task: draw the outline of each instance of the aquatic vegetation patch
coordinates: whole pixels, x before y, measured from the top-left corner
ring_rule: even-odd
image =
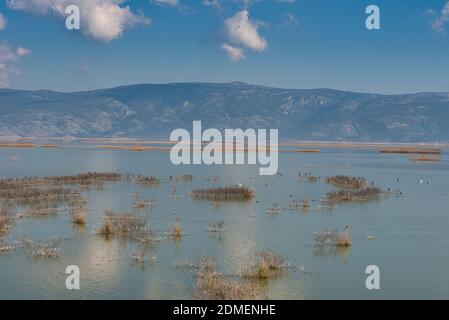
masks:
[[[10,229],[14,221],[13,212],[10,206],[4,203],[0,203],[0,240],[2,240],[4,236]]]
[[[184,235],[183,229],[180,217],[176,217],[172,229],[170,233],[170,235],[173,239],[177,240],[181,239]]]
[[[247,281],[245,282],[227,278],[216,270],[213,258],[202,257],[197,265],[196,282],[194,297],[200,300],[239,300],[260,299],[262,296],[262,292],[254,282]]]
[[[442,154],[442,149],[436,148],[431,148],[411,147],[397,147],[399,148],[393,147],[389,147],[391,148],[386,148],[380,149],[380,153],[404,154],[432,154],[437,155]]]
[[[245,278],[256,279],[267,279],[277,277],[283,275],[288,272],[291,266],[285,258],[271,250],[264,250],[257,253],[253,258],[250,264],[241,270],[241,276]]]
[[[196,199],[216,201],[237,200],[243,200],[241,201],[251,200],[255,196],[255,192],[251,189],[247,187],[243,186],[231,186],[229,187],[216,188],[204,189],[196,189],[191,191],[191,196]]]
[[[352,245],[352,242],[349,231],[349,226],[345,226],[344,231],[340,233],[338,230],[326,230],[314,233],[314,238],[315,246],[320,247],[330,246],[339,247],[347,247]]]
[[[135,241],[146,243],[152,243],[158,240],[155,233],[150,228],[146,226],[146,221],[136,214],[130,213],[116,213],[110,210],[106,210],[102,225],[97,229],[97,234],[107,238],[112,237]]]
[[[86,212],[83,208],[71,208],[70,212],[71,210],[72,223],[76,225],[84,225],[87,223]]]
[[[334,186],[339,188],[350,189],[361,189],[365,187],[366,185],[366,179],[363,177],[352,177],[340,175],[336,175],[338,176],[327,177],[326,179],[326,183],[327,183]]]
[[[331,204],[343,202],[350,202],[352,201],[361,202],[373,200],[378,200],[384,192],[380,189],[376,187],[366,187],[356,190],[346,190],[342,189],[337,191],[331,191],[326,194],[326,201]]]
[[[160,180],[158,177],[150,176],[136,176],[136,181],[139,185],[144,186],[151,186],[149,187],[159,186],[160,184]]]
[[[17,242],[17,247],[24,249],[25,253],[29,256],[36,258],[54,259],[59,257],[62,251],[58,246],[60,239],[53,239],[46,241],[38,241],[26,235],[21,241]]]
[[[169,176],[169,180],[171,181],[178,182],[183,182],[192,181],[193,179],[193,175],[189,174],[184,174],[186,175],[176,176]]]

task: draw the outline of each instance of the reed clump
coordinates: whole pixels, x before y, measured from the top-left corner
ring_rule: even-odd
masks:
[[[10,229],[14,221],[13,214],[12,210],[10,206],[4,203],[0,203],[0,240],[2,240],[4,236]]]
[[[352,177],[340,175],[336,175],[338,176],[327,177],[326,179],[326,183],[327,183],[334,186],[339,188],[350,189],[361,189],[365,187],[366,185],[366,179],[363,177]]]
[[[169,176],[169,180],[172,181],[177,182],[181,182],[192,181],[193,179],[193,175],[189,174],[185,174],[187,175],[175,176]]]
[[[244,186],[232,186],[228,187],[217,188],[203,189],[196,189],[191,191],[191,196],[196,199],[216,201],[225,201],[229,200],[244,201],[251,200],[255,196],[255,192],[249,188]]]
[[[156,241],[157,239],[154,232],[146,226],[146,221],[136,214],[130,213],[116,213],[110,210],[107,210],[102,224],[97,231],[97,234],[109,238],[109,237],[118,238],[145,243],[150,243]]]
[[[18,242],[18,246],[24,249],[26,254],[33,257],[38,258],[53,259],[59,257],[61,253],[61,249],[58,246],[59,240],[55,239],[47,241],[37,241],[32,238],[28,236],[23,238],[22,240]]]
[[[71,208],[71,212],[72,222],[73,224],[82,226],[86,225],[87,221],[86,215],[86,211],[81,207],[74,207],[76,208]]]
[[[176,217],[172,229],[170,233],[170,235],[173,239],[177,240],[181,239],[184,235],[183,229],[180,217]]]
[[[223,275],[216,271],[215,265],[213,259],[207,258],[203,258],[198,265],[198,270],[196,276],[195,298],[202,300],[248,300],[261,298],[262,295],[260,289],[252,282],[242,282],[232,279],[228,279]]]
[[[42,181],[28,178],[23,179],[0,179],[0,197],[8,201],[15,202],[19,204],[32,204],[36,202],[48,201],[52,202],[68,200],[81,197],[79,192],[70,188],[66,188],[61,186],[51,185]]]
[[[254,256],[253,261],[246,267],[241,270],[241,276],[245,278],[254,279],[267,279],[277,277],[282,275],[286,273],[291,267],[286,259],[283,257],[270,250],[263,250],[258,253]]]
[[[375,200],[379,200],[382,193],[382,190],[376,187],[365,187],[358,190],[346,190],[340,189],[342,190],[328,192],[326,195],[326,201],[330,203],[349,202],[354,201],[361,202]]]
[[[28,218],[43,218],[51,216],[56,214],[58,210],[57,209],[56,207],[44,202],[42,203],[37,203],[31,207],[27,208],[25,211],[25,216]]]
[[[114,182],[122,180],[127,177],[117,172],[88,172],[86,173],[82,173],[75,175],[62,176],[58,176],[43,178],[41,179],[47,180],[52,183],[70,185],[87,185],[85,186],[94,185],[99,185],[103,184],[107,182]]]
[[[150,176],[145,176],[147,177],[141,176],[137,176],[136,179],[137,183],[143,186],[152,186],[150,187],[159,186],[160,184],[160,180],[158,177]]]
[[[330,246],[339,247],[348,247],[352,245],[352,242],[349,231],[349,226],[346,225],[343,232],[340,233],[338,230],[326,230],[319,232],[314,232],[314,238],[315,246],[320,247]]]
[[[438,155],[442,154],[442,149],[436,148],[431,148],[411,147],[392,147],[390,148],[386,148],[380,149],[380,153],[384,153],[403,154],[427,154]]]

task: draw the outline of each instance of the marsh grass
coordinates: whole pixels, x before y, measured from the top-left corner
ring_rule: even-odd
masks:
[[[171,237],[176,240],[180,240],[184,235],[183,229],[181,221],[181,218],[177,216],[175,216],[175,221],[174,223],[171,231],[170,234]]]
[[[137,183],[142,186],[155,187],[160,185],[160,180],[158,177],[150,176],[146,176],[146,177],[138,175],[138,176],[135,177]]]
[[[86,211],[82,208],[73,208],[71,211],[72,223],[76,225],[82,226],[86,225],[87,221],[86,215]]]
[[[14,222],[13,211],[10,205],[0,202],[0,240],[2,240],[5,234],[9,231],[11,227]]]
[[[52,239],[48,241],[37,241],[30,237],[27,236],[17,243],[17,247],[24,249],[25,253],[29,256],[36,258],[40,258],[51,259],[58,258],[62,252],[58,245],[59,245],[60,240],[56,239]]]
[[[229,187],[216,188],[204,189],[196,189],[191,191],[191,196],[196,199],[215,201],[226,201],[230,200],[241,201],[246,201],[250,200],[255,196],[255,192],[249,188],[244,186],[231,186]]]
[[[384,153],[403,154],[428,154],[437,155],[442,154],[442,149],[436,148],[431,148],[411,147],[401,147],[397,148],[393,147],[389,147],[391,148],[386,148],[380,149],[380,153]]]
[[[97,234],[107,238],[119,238],[127,240],[136,241],[143,243],[152,243],[157,241],[156,235],[151,229],[146,226],[146,221],[136,214],[130,213],[116,213],[110,210],[106,210],[102,225],[97,229]]]
[[[361,202],[380,199],[380,197],[384,192],[380,189],[376,187],[365,187],[360,189],[354,190],[341,190],[328,192],[326,195],[326,201],[332,204],[336,203],[345,202],[349,202],[354,201]]]
[[[336,187],[346,189],[360,189],[365,188],[366,184],[366,179],[363,177],[351,177],[347,176],[337,175],[338,176],[327,177],[325,182]]]
[[[314,232],[314,238],[315,246],[320,247],[330,246],[339,247],[348,247],[352,245],[352,242],[349,231],[349,226],[346,225],[343,232],[339,232],[338,230],[326,230],[319,232]]]
[[[241,275],[243,278],[256,279],[267,279],[277,277],[286,274],[291,267],[286,259],[280,255],[270,250],[263,250],[256,254],[250,264],[241,270]]]
[[[137,264],[145,265],[146,263],[150,263],[156,260],[156,256],[148,257],[145,251],[142,252],[138,253],[132,253],[129,255],[132,260]]]
[[[215,265],[213,258],[207,257],[202,257],[198,263],[194,266],[197,271],[196,275],[195,298],[201,300],[246,300],[262,298],[262,293],[259,287],[254,282],[248,281],[239,281],[236,279],[231,279],[226,277],[217,271]]]
[[[185,174],[187,175],[175,176],[169,176],[169,180],[171,181],[178,182],[183,182],[192,181],[193,179],[193,175],[189,174]]]

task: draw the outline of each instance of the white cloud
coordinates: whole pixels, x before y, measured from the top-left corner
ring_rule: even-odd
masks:
[[[218,7],[220,6],[220,1],[218,0],[202,0],[203,5],[207,6]]]
[[[173,6],[178,6],[180,4],[179,1],[180,0],[153,0],[154,3],[159,4]]]
[[[20,46],[20,47],[17,48],[16,53],[19,57],[22,57],[27,56],[32,54],[31,50],[24,48]]]
[[[432,29],[436,31],[437,32],[444,32],[444,27],[447,22],[449,22],[449,0],[444,6],[440,13],[436,13],[436,12],[432,10],[428,10],[428,13],[432,15],[434,18],[431,24]]]
[[[225,30],[230,42],[236,45],[241,45],[246,48],[261,52],[267,48],[267,41],[263,37],[259,35],[258,31],[259,23],[251,21],[249,18],[249,13],[246,9],[238,12],[233,16],[229,18],[225,21]]]
[[[120,6],[125,0],[7,0],[7,5],[12,9],[35,13],[45,15],[53,14],[62,18],[66,18],[65,10],[68,5],[76,5],[80,7],[81,21],[81,31],[86,35],[97,40],[108,42],[121,37],[126,29],[141,24],[150,24],[151,20],[141,15],[136,14],[131,10],[129,6]]]
[[[10,84],[10,79],[12,76],[16,76],[20,75],[20,71],[15,67],[15,63],[21,58],[31,54],[31,50],[22,47],[18,47],[15,51],[8,43],[4,42],[0,42],[0,88],[8,87]]]
[[[7,24],[7,20],[1,12],[0,14],[0,31],[5,29]]]
[[[230,59],[235,62],[235,61],[239,61],[243,59],[245,59],[244,51],[242,48],[238,48],[228,44],[229,43],[223,43],[221,46],[221,47],[227,54],[229,58]]]

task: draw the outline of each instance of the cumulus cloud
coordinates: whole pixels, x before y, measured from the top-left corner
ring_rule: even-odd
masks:
[[[227,43],[223,43],[221,47],[226,53],[231,61],[239,61],[243,59],[245,59],[244,51],[242,48],[238,48],[231,45]]]
[[[246,9],[238,12],[233,16],[225,20],[224,27],[225,35],[228,41],[222,44],[221,48],[226,52],[229,58],[233,61],[238,61],[245,58],[244,52],[246,48],[252,50],[259,52],[265,51],[268,45],[266,39],[258,34],[258,29],[261,24],[260,23],[249,19],[249,13]]]
[[[8,87],[10,84],[10,80],[12,76],[16,76],[20,75],[20,71],[16,68],[15,64],[21,57],[27,56],[31,54],[31,50],[21,47],[16,48],[18,49],[13,49],[9,44],[5,42],[1,42],[0,45],[0,88]]]
[[[238,12],[233,16],[229,18],[225,21],[225,30],[227,35],[232,43],[243,46],[243,47],[257,51],[264,51],[267,47],[267,41],[263,37],[259,35],[258,31],[259,23],[249,20],[249,13],[247,10],[243,10]]]
[[[65,10],[69,5],[76,5],[80,8],[81,22],[81,31],[86,35],[97,40],[108,42],[121,37],[126,29],[141,24],[147,25],[151,23],[150,19],[135,13],[131,10],[129,6],[122,6],[123,0],[7,0],[8,8],[45,15],[55,15],[63,18],[67,17]]]
[[[0,14],[0,31],[6,28],[7,22],[7,20],[1,12]]]
[[[437,32],[444,32],[444,28],[446,23],[449,22],[449,0],[444,6],[440,13],[438,13],[432,10],[428,10],[427,13],[433,17],[431,24],[432,29]]]

